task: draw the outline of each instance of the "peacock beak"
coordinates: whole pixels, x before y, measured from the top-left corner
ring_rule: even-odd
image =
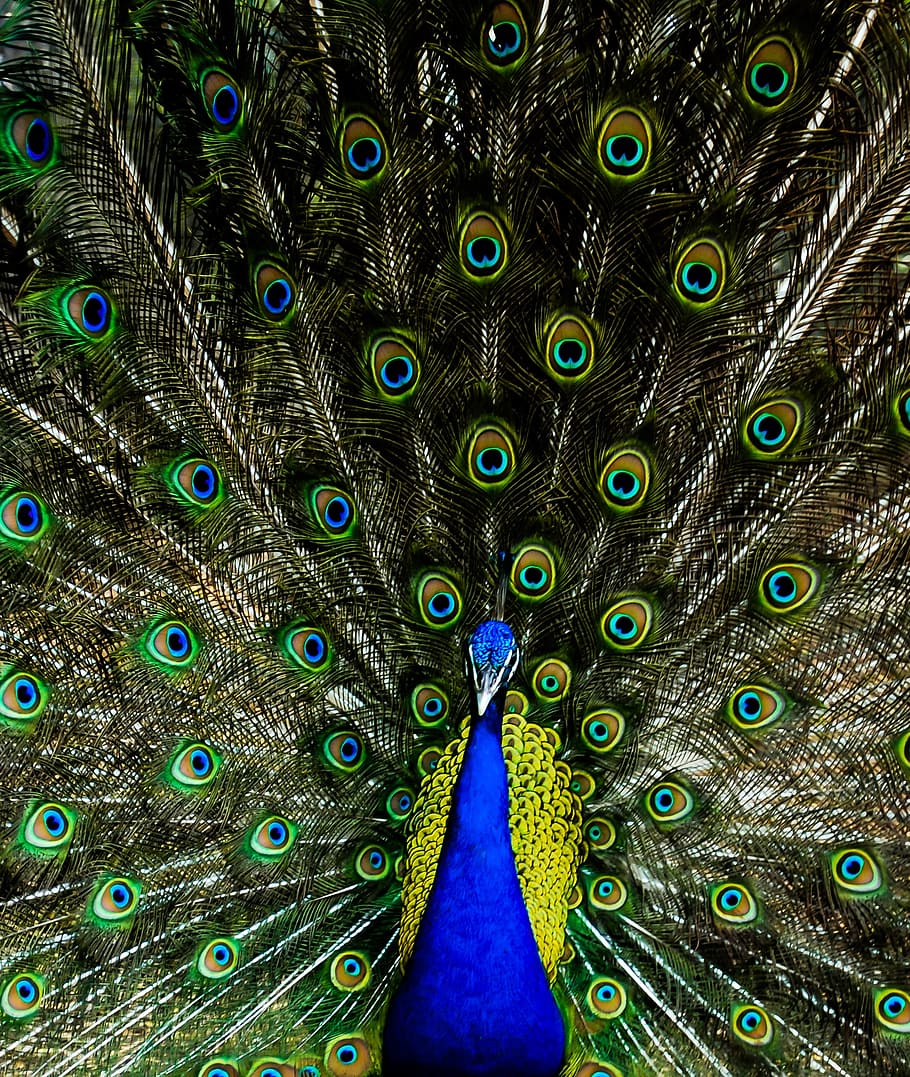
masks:
[[[475,670],[475,689],[478,715],[483,715],[502,684],[505,670],[487,667]]]

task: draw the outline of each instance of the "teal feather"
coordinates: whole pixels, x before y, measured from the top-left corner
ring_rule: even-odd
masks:
[[[683,1073],[886,1074],[910,1073],[910,719],[903,701],[910,671],[910,362],[907,348],[910,20],[898,1],[519,3],[194,0],[18,0],[0,32],[0,1073],[277,1077],[382,1073],[383,1040],[406,988],[466,924],[521,926],[516,962],[561,1014],[566,1049],[554,1077]],[[513,849],[521,901],[470,897],[443,870],[423,937],[417,931],[441,847],[456,862],[464,850],[446,824],[469,800],[457,776],[481,715],[464,641],[491,616],[510,624],[522,658],[498,707],[511,815],[491,811],[489,849]],[[507,1072],[477,1014],[507,1022],[489,956],[478,946],[474,984],[421,993],[428,1028],[450,1029],[442,1053],[455,1076]],[[501,773],[493,750],[479,771]]]

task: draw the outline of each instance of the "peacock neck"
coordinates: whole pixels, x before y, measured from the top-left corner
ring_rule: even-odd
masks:
[[[390,1005],[384,1033],[383,1077],[415,1077],[424,1073],[436,1077],[555,1077],[561,1067],[565,1050],[565,1028],[540,958],[516,872],[509,826],[509,788],[501,741],[503,692],[472,723],[462,766],[455,786],[450,814],[433,886],[404,978]]]

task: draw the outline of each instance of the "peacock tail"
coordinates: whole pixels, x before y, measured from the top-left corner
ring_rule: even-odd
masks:
[[[0,1074],[52,1077],[605,1077],[910,1073],[910,388],[910,16],[899,0],[587,0],[462,3],[457,0],[14,0],[0,29]]]

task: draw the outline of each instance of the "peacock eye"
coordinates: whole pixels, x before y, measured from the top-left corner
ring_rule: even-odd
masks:
[[[904,390],[895,399],[893,405],[894,414],[897,421],[898,430],[905,435],[910,434],[910,390]]]
[[[690,791],[676,781],[664,781],[653,786],[646,795],[645,804],[647,812],[658,823],[674,823],[682,821],[691,815],[695,807],[695,801]]]
[[[122,925],[135,914],[142,888],[138,882],[122,877],[118,877],[104,882],[93,896],[90,906],[91,915],[99,925]]]
[[[462,599],[460,591],[452,579],[438,572],[423,575],[417,582],[417,598],[419,610],[422,618],[427,625],[434,628],[453,628],[462,614]]]
[[[378,127],[372,120],[364,116],[353,116],[347,120],[342,130],[341,139],[341,150],[343,167],[349,176],[359,182],[377,179],[385,169],[388,159],[388,153],[385,139]]]
[[[295,665],[309,673],[323,672],[332,662],[333,653],[326,634],[320,629],[312,626],[292,626],[285,630],[281,638],[281,644],[285,653]]]
[[[763,109],[779,108],[790,96],[795,86],[797,67],[796,55],[789,43],[781,38],[771,38],[760,43],[753,51],[746,64],[744,79],[745,92],[752,103]]]
[[[81,335],[92,340],[101,340],[112,330],[114,323],[114,306],[109,296],[99,288],[91,287],[83,287],[66,292],[63,302],[63,310],[68,322]]]
[[[59,803],[43,803],[33,810],[26,819],[22,831],[23,839],[33,853],[58,855],[67,848],[72,839],[76,816],[74,812]]]
[[[197,790],[208,786],[215,777],[222,760],[212,749],[202,743],[194,743],[179,750],[170,762],[165,779],[186,790]]]
[[[0,683],[0,717],[7,719],[16,724],[31,722],[41,714],[47,704],[49,693],[47,686],[30,673],[15,671],[6,676]]]
[[[6,494],[0,501],[0,536],[17,543],[30,543],[35,541],[45,533],[50,523],[50,517],[42,500],[35,494],[28,491],[19,490]]]
[[[350,992],[362,990],[368,985],[370,977],[370,964],[364,954],[354,951],[347,951],[338,955],[333,961],[330,967],[330,975],[333,985],[340,990]]]
[[[732,1014],[732,1028],[735,1036],[743,1042],[751,1046],[765,1046],[771,1043],[774,1035],[774,1025],[766,1011],[760,1007],[752,1005],[734,1007]]]
[[[621,712],[612,708],[599,708],[588,713],[583,719],[581,729],[583,739],[586,745],[593,751],[597,753],[606,753],[612,751],[619,743],[626,729],[626,721]]]
[[[904,1034],[910,1033],[910,993],[902,989],[892,988],[877,991],[875,997],[875,1017],[886,1028],[893,1032]]]
[[[326,1052],[326,1059],[329,1070],[332,1074],[338,1074],[344,1077],[363,1077],[371,1071],[372,1061],[370,1051],[366,1041],[359,1037],[346,1036],[330,1042]]]
[[[787,563],[774,566],[763,573],[759,582],[759,600],[765,610],[772,613],[789,613],[802,607],[817,594],[821,581],[819,572],[809,564]]]
[[[480,427],[474,435],[468,447],[468,467],[470,476],[475,483],[487,489],[501,489],[512,477],[515,465],[515,451],[511,437],[503,428],[493,425]]]
[[[777,690],[764,685],[750,684],[738,688],[730,697],[726,706],[727,717],[737,727],[750,730],[762,728],[771,724],[779,719],[785,711],[787,702],[785,696]]]
[[[603,875],[590,880],[588,887],[588,901],[593,909],[605,911],[614,911],[622,907],[626,902],[628,894],[625,884],[616,876]]]
[[[247,1072],[247,1077],[298,1077],[298,1070],[296,1066],[276,1059],[269,1059],[257,1063]]]
[[[240,1071],[232,1061],[225,1059],[217,1059],[205,1064],[199,1071],[198,1077],[240,1077]]]
[[[573,769],[570,788],[583,802],[589,800],[593,795],[596,790],[596,784],[592,775],[584,771],[577,769]]]
[[[621,514],[629,512],[637,508],[645,501],[650,485],[650,467],[647,457],[637,449],[625,448],[615,451],[606,461],[600,477],[600,491],[608,506],[616,512]]]
[[[391,861],[386,851],[378,845],[368,845],[359,851],[355,860],[355,869],[359,877],[368,881],[377,881],[388,876],[391,866]]]
[[[44,992],[44,979],[34,972],[24,972],[18,974],[4,984],[0,993],[0,1009],[8,1017],[14,1020],[26,1020],[34,1016],[39,1010]]]
[[[169,477],[174,491],[189,504],[203,508],[210,508],[218,504],[222,497],[223,487],[221,476],[215,465],[204,459],[194,458],[177,462],[171,469]]]
[[[158,664],[167,668],[176,669],[184,668],[190,665],[198,653],[198,642],[186,623],[175,620],[154,623],[146,634],[144,646],[147,654]]]
[[[392,823],[402,822],[409,816],[414,806],[415,798],[413,790],[407,787],[400,787],[392,791],[386,799],[386,810]]]
[[[509,68],[524,56],[527,50],[528,38],[526,23],[519,9],[511,3],[497,3],[492,9],[483,27],[481,39],[481,47],[484,58],[492,65],[501,69]]]
[[[739,925],[752,922],[756,919],[758,911],[757,902],[751,893],[743,884],[726,882],[713,887],[711,891],[711,906],[716,917],[724,922]]]
[[[698,307],[705,307],[718,299],[725,285],[726,273],[726,260],[723,252],[717,244],[710,240],[699,240],[689,245],[678,258],[674,276],[674,283],[678,295],[689,304]]]
[[[532,689],[540,700],[546,702],[554,702],[564,697],[570,688],[571,680],[571,671],[566,663],[558,659],[546,659],[536,667],[532,676]]]
[[[215,123],[217,132],[221,134],[230,134],[238,128],[243,116],[243,102],[241,93],[235,81],[223,71],[216,69],[209,69],[201,76],[200,87],[205,105],[210,117]]]
[[[450,704],[448,695],[440,686],[433,684],[421,684],[414,689],[411,696],[411,704],[412,712],[419,725],[427,727],[435,727],[442,723],[448,715]]]
[[[603,639],[611,648],[622,651],[632,650],[642,645],[648,637],[653,624],[654,617],[653,608],[650,601],[642,596],[622,600],[609,607],[601,618],[601,631]]]
[[[546,336],[544,350],[548,370],[554,377],[563,382],[580,381],[592,370],[595,356],[594,339],[588,326],[576,315],[562,315],[553,323]]]
[[[604,978],[598,978],[592,982],[587,993],[587,1001],[589,1006],[594,1013],[603,1018],[612,1019],[619,1017],[627,1007],[627,997],[625,989],[615,980]]]
[[[462,265],[469,276],[477,280],[490,280],[496,277],[506,264],[507,254],[507,246],[504,233],[500,225],[493,217],[486,214],[476,214],[467,220],[461,230],[460,248]]]
[[[743,429],[744,444],[748,450],[758,457],[773,458],[781,454],[792,445],[800,430],[803,419],[803,409],[796,401],[784,398],[767,401],[753,410],[746,419]]]
[[[268,319],[273,322],[282,322],[294,312],[296,296],[296,286],[286,270],[272,263],[265,263],[257,267],[255,278],[256,293],[261,312]]]
[[[613,846],[617,837],[615,825],[604,817],[593,817],[586,822],[583,833],[585,840],[591,848],[597,851],[603,851]]]
[[[310,497],[310,505],[314,518],[324,532],[334,538],[348,537],[352,534],[356,521],[356,512],[354,504],[349,495],[339,488],[330,486],[317,486],[312,491]]]
[[[521,598],[528,599],[533,601],[545,598],[553,592],[556,580],[555,562],[552,553],[545,546],[535,543],[527,543],[514,552],[510,575],[510,583],[512,591]]]
[[[365,760],[366,754],[364,744],[359,734],[349,730],[333,732],[325,740],[323,744],[323,752],[328,763],[336,769],[345,772],[350,773],[358,769]]]
[[[293,845],[297,832],[297,827],[285,818],[273,815],[256,825],[248,835],[248,848],[250,852],[262,858],[273,859],[284,855]]]
[[[881,867],[871,855],[863,850],[853,848],[837,851],[830,860],[834,881],[841,890],[851,895],[867,895],[874,894],[882,888],[883,874]]]
[[[225,978],[233,972],[239,963],[240,952],[239,947],[235,940],[228,938],[216,938],[208,943],[198,952],[195,963],[196,971],[205,978],[216,980]]]
[[[54,137],[50,126],[45,118],[38,112],[27,110],[14,114],[9,121],[8,136],[20,157],[37,171],[52,162],[54,154]]]
[[[381,337],[374,342],[370,351],[371,369],[376,386],[385,397],[394,400],[404,399],[414,391],[420,376],[420,367],[415,351],[408,343],[397,337]]]
[[[601,128],[599,138],[599,157],[601,166],[609,176],[626,180],[638,177],[647,169],[650,160],[652,140],[650,123],[642,113],[629,108],[621,108],[609,113]]]

